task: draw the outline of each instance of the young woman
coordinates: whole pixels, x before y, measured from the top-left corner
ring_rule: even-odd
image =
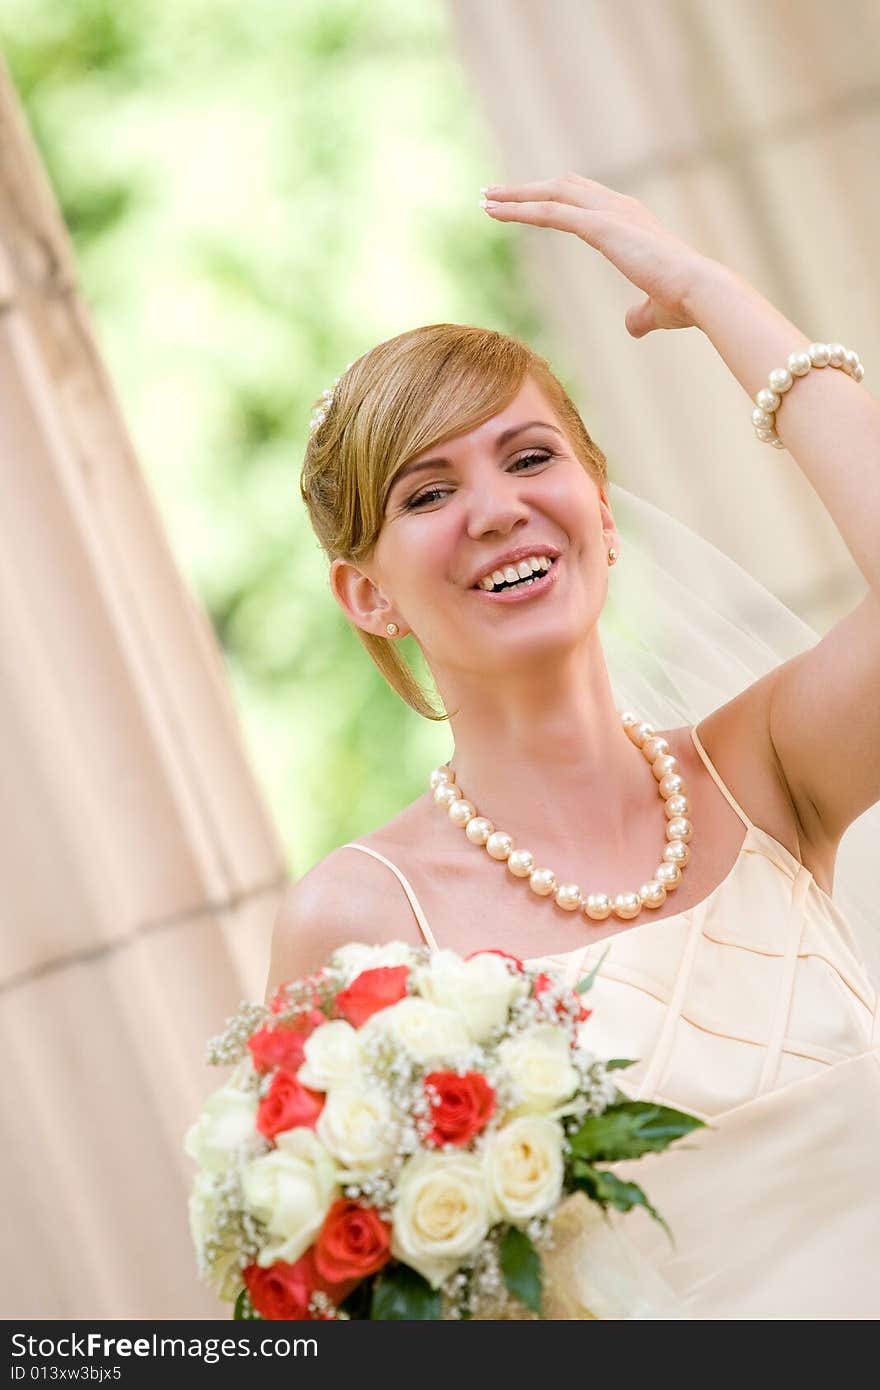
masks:
[[[676,239],[638,202],[575,174],[544,183],[490,190],[489,216],[569,231],[606,256],[647,298],[625,318],[630,334],[695,325],[704,331],[751,397],[763,389],[754,421],[766,443],[786,446],[818,492],[869,585],[864,601],[812,648],[780,664],[694,725],[656,730],[617,706],[599,628],[613,564],[627,555],[612,509],[604,455],[545,361],[523,344],[490,330],[441,323],[382,342],[351,366],[326,399],[309,444],[301,485],[314,529],[329,558],[331,590],[372,659],[404,700],[427,717],[449,717],[455,752],[422,795],[360,841],[336,848],[290,888],[276,926],[269,986],[316,968],[344,941],[405,939],[464,952],[497,946],[525,958],[552,958],[576,980],[604,954],[587,1027],[596,1052],[639,1059],[620,1082],[631,1095],[699,1112],[712,1125],[690,1149],[639,1163],[639,1176],[674,1232],[676,1247],[640,1213],[626,1218],[626,1229],[672,1284],[692,1317],[874,1317],[880,1302],[871,1267],[880,1231],[873,1169],[880,1136],[880,1066],[876,982],[832,894],[837,847],[846,828],[880,799],[880,744],[873,715],[880,701],[880,408],[864,390],[857,357],[815,345],[733,272]],[[418,643],[448,715],[436,714],[402,659],[397,644],[410,633]],[[650,623],[651,595],[633,620]]]

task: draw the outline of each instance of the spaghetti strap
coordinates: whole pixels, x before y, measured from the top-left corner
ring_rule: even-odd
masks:
[[[690,730],[692,741],[703,762],[720,790],[746,827],[753,828],[753,823],[736,800],[722,779],[709,757],[701,742],[694,724]]]
[[[347,842],[342,848],[354,848],[372,856],[386,865],[396,876],[402,885],[411,906],[421,932],[428,947],[434,951],[440,950],[438,945],[414,890],[409,881],[400,869],[394,863],[379,852],[359,842]]]

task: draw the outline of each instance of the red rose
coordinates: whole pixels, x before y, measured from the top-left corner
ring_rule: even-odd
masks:
[[[494,954],[513,963],[519,973],[523,972],[525,967],[523,961],[514,955],[505,951],[495,948],[485,948],[474,951],[464,958],[469,960],[483,954]]]
[[[265,1025],[252,1035],[247,1044],[257,1071],[263,1073],[279,1068],[294,1074],[303,1062],[305,1041],[316,1028],[326,1021],[325,1017],[319,1010],[313,1009],[306,1014],[301,1015],[286,1023],[273,1027]]]
[[[280,1070],[274,1077],[265,1096],[261,1100],[257,1111],[256,1127],[267,1139],[272,1139],[277,1133],[298,1127],[313,1128],[324,1105],[324,1096],[306,1088],[295,1076]]]
[[[353,1027],[358,1028],[374,1013],[392,1005],[406,996],[409,970],[406,965],[391,967],[379,967],[361,972],[349,985],[336,996],[336,1016],[349,1022]]]
[[[357,1281],[377,1271],[388,1261],[390,1254],[391,1227],[381,1219],[374,1208],[362,1206],[351,1200],[340,1198],[331,1206],[315,1245],[315,1267],[322,1278],[337,1284],[349,1280]]]
[[[573,990],[571,995],[577,1004],[577,1012],[572,1015],[575,1022],[585,1022],[591,1015],[592,1011],[584,1006],[580,1001],[580,996]],[[533,988],[533,994],[536,998],[554,983],[549,976],[543,973],[536,977]],[[562,1000],[558,1000],[555,1012],[561,1016],[566,1016],[567,1012]]]
[[[451,1143],[463,1147],[484,1127],[495,1111],[496,1104],[495,1093],[483,1075],[475,1072],[459,1075],[453,1072],[433,1072],[425,1077],[425,1085],[431,1087],[438,1094],[431,1096],[434,1126],[428,1138],[436,1145]]]
[[[253,1264],[243,1269],[243,1278],[254,1308],[266,1320],[309,1320],[313,1316],[309,1312],[309,1304],[312,1294],[317,1290],[324,1292],[337,1306],[352,1290],[358,1281],[354,1280],[341,1284],[330,1284],[320,1276],[315,1267],[314,1248],[311,1248],[295,1264],[279,1261],[266,1268]]]

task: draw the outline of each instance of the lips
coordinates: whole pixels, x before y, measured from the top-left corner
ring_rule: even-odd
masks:
[[[477,598],[493,604],[514,604],[526,602],[536,599],[547,593],[556,583],[561,562],[558,557],[553,560],[549,570],[539,577],[536,575],[531,585],[524,584],[520,587],[503,590],[497,593],[477,587],[470,590]]]

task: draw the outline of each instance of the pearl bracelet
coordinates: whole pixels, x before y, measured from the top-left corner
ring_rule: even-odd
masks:
[[[779,448],[785,447],[775,430],[775,413],[781,403],[781,397],[792,387],[795,377],[804,376],[814,367],[818,368],[829,366],[845,370],[859,383],[863,379],[864,369],[857,353],[847,349],[840,343],[817,343],[811,343],[807,351],[795,351],[789,355],[786,367],[774,369],[769,373],[768,386],[758,391],[755,397],[756,407],[752,412],[752,420],[758,440]]]

